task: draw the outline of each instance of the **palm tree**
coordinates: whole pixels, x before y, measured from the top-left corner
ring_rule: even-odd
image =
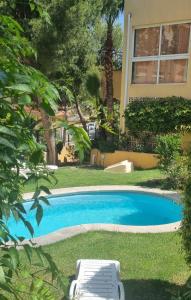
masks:
[[[106,85],[106,89],[105,104],[106,104],[111,121],[111,128],[112,126],[113,104],[113,30],[114,24],[120,13],[123,12],[124,8],[124,0],[103,0],[103,4],[102,15],[104,18],[106,22],[107,26],[107,31],[106,40],[104,46],[104,66]]]

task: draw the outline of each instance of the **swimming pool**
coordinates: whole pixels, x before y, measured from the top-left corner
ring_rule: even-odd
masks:
[[[43,236],[63,228],[84,224],[114,224],[140,226],[168,224],[180,221],[182,217],[182,207],[168,198],[158,195],[146,193],[126,191],[101,191],[99,192],[83,192],[49,197],[50,206],[43,205],[44,211],[44,215],[40,225],[38,226],[36,222],[34,211],[30,211],[31,203],[30,201],[24,204],[27,214],[26,218],[33,226],[35,233],[35,237]],[[16,222],[12,216],[8,221],[8,225],[12,234],[19,236],[23,236],[27,238],[31,238],[30,234],[23,224],[22,222]]]

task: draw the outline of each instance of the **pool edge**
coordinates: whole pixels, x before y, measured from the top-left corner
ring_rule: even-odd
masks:
[[[107,231],[111,232],[132,233],[162,233],[173,232],[179,230],[182,222],[176,222],[163,225],[145,226],[131,226],[125,225],[103,224],[84,224],[76,226],[64,228],[43,236],[31,239],[32,241],[38,245],[47,245],[55,243],[80,234],[85,233],[92,231]],[[84,192],[107,191],[130,191],[154,194],[162,196],[167,197],[178,203],[180,202],[180,196],[177,192],[171,191],[167,191],[154,188],[145,188],[138,186],[126,186],[112,185],[110,186],[90,186],[55,189],[51,190],[51,195],[59,195],[64,194]],[[24,193],[24,199],[32,198],[33,193]]]

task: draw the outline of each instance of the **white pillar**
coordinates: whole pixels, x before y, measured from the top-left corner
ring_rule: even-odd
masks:
[[[127,22],[125,19],[124,26],[124,35],[128,34],[127,35],[127,38],[125,35],[124,42],[123,52],[124,57],[123,60],[122,79],[122,85],[121,89],[122,89],[121,93],[122,97],[121,101],[121,107],[120,126],[123,133],[125,130],[125,118],[123,117],[125,109],[128,103],[128,99],[129,75],[130,74],[129,70],[129,66],[131,50],[131,26],[132,28],[131,21],[131,13],[128,13],[127,18]],[[127,29],[126,27],[127,25]]]

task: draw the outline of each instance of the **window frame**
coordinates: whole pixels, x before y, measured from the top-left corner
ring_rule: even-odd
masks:
[[[191,39],[191,21],[185,21],[183,22],[167,23],[157,24],[149,26],[150,25],[144,26],[137,26],[133,28],[133,33],[132,38],[133,42],[132,45],[131,65],[132,65],[131,70],[131,84],[134,85],[150,85],[175,84],[179,85],[182,84],[186,84],[188,80],[188,73],[190,57]],[[188,51],[187,53],[175,54],[171,54],[163,55],[161,54],[162,38],[162,32],[163,26],[172,25],[178,25],[181,24],[190,24],[190,31],[189,36]],[[159,54],[154,56],[139,56],[141,57],[134,56],[135,52],[135,31],[139,29],[152,28],[154,27],[158,27],[160,28],[159,37]],[[188,60],[187,69],[187,77],[185,82],[179,83],[174,82],[170,83],[160,83],[160,61],[176,60],[180,60],[180,59],[184,60]],[[133,82],[133,63],[140,62],[146,62],[148,61],[156,61],[157,63],[157,76],[156,83],[137,83]]]

